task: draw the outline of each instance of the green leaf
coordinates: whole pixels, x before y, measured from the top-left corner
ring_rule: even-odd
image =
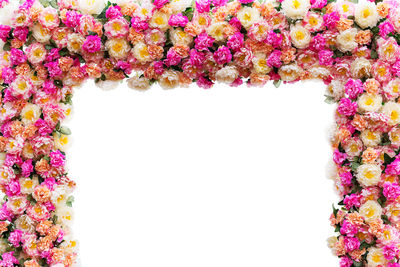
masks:
[[[67,127],[66,126],[62,126],[61,125],[60,130],[59,132],[65,135],[69,135],[71,134],[71,130]]]
[[[390,224],[390,222],[387,216],[388,215],[382,215],[381,217],[384,223],[386,224]]]
[[[67,199],[66,204],[67,206],[72,207],[72,205],[74,201],[74,197],[72,196],[71,196]]]
[[[377,59],[378,57],[378,52],[377,54],[376,50],[371,50],[371,58],[373,59]]]
[[[273,83],[273,85],[277,88],[279,88],[280,84],[281,86],[282,80],[275,80]]]
[[[329,104],[333,104],[337,102],[336,101],[333,96],[325,95],[325,99],[324,102]]]
[[[395,157],[391,158],[388,154],[384,153],[384,164],[387,165],[391,163],[395,160]]]
[[[39,1],[44,7],[48,7],[50,5],[49,0],[39,0]]]
[[[334,204],[332,204],[333,212],[333,213],[336,219],[337,214],[339,210],[335,208]]]
[[[10,51],[11,49],[11,43],[10,42],[6,42],[3,47],[3,51]]]

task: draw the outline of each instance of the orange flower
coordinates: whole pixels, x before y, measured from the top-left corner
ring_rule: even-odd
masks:
[[[185,58],[189,56],[189,52],[190,48],[188,46],[184,45],[177,45],[173,47],[174,50],[180,57]]]
[[[134,28],[130,28],[129,30],[128,39],[131,43],[133,45],[134,45],[144,39],[144,34],[136,31]]]
[[[50,236],[47,236],[40,238],[37,243],[37,249],[40,251],[47,251],[51,248],[52,244],[52,241]]]
[[[380,84],[376,79],[370,78],[372,79],[367,79],[365,83],[364,84],[364,89],[368,92],[366,93],[373,94],[378,94],[380,86]]]
[[[358,131],[362,131],[366,129],[367,123],[367,122],[364,117],[358,114],[356,114],[353,119],[352,124]]]
[[[34,192],[33,195],[34,199],[38,202],[40,202],[40,203],[49,201],[51,196],[51,193],[47,186],[40,186],[36,187]]]
[[[51,221],[41,221],[36,227],[36,231],[41,235],[43,236],[46,235],[53,224]]]
[[[39,173],[43,173],[48,171],[50,170],[50,166],[47,161],[44,158],[40,159],[40,160],[36,162],[35,166],[35,170],[39,172]]]
[[[356,35],[355,39],[358,44],[362,45],[366,45],[370,43],[373,35],[371,31],[370,30],[366,30],[364,31],[359,31]]]
[[[378,158],[378,154],[377,152],[374,148],[370,147],[369,147],[363,152],[362,157],[363,162],[367,163],[371,163],[376,162],[374,161]]]
[[[337,25],[337,29],[340,31],[344,31],[351,28],[353,24],[353,20],[348,19],[344,18],[342,18],[338,21]]]
[[[369,227],[370,226],[368,231],[372,234],[379,238],[380,237],[383,235],[383,223],[382,219],[378,218],[369,223]]]
[[[377,11],[380,16],[384,18],[388,16],[389,12],[389,7],[387,3],[381,2],[377,4]]]
[[[40,267],[40,265],[35,261],[37,260],[28,260],[30,261],[25,261],[24,264],[25,267]]]
[[[52,254],[52,262],[59,263],[57,262],[62,262],[64,258],[64,253],[62,249],[56,248],[54,248],[51,250]]]
[[[62,71],[66,72],[72,67],[73,63],[73,59],[69,57],[61,57],[58,61],[60,67]]]
[[[153,60],[158,60],[162,59],[164,51],[164,50],[162,46],[154,45],[148,45],[148,51],[150,55]]]
[[[1,234],[7,231],[8,230],[8,226],[10,223],[6,221],[0,221],[0,234]]]
[[[351,223],[356,226],[360,226],[364,224],[364,222],[363,218],[359,213],[355,212],[353,213],[351,213],[347,214],[346,219]]]
[[[259,10],[262,16],[266,18],[269,18],[273,16],[277,13],[276,9],[273,7],[272,3],[265,3],[260,6]]]

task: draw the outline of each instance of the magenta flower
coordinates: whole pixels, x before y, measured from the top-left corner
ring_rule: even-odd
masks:
[[[11,252],[4,253],[2,256],[2,260],[0,262],[0,266],[5,267],[14,267],[14,264],[19,264],[19,263],[18,259],[13,256],[14,252],[15,251],[11,251]]]
[[[3,79],[5,83],[10,84],[16,79],[16,74],[14,69],[8,67],[4,67],[2,70],[2,79]]]
[[[0,25],[0,39],[4,42],[6,42],[9,37],[11,31],[11,27],[7,25]]]
[[[272,29],[271,31],[269,31],[265,40],[266,43],[271,45],[276,48],[280,47],[282,44],[283,38],[282,34],[275,33]]]
[[[175,27],[185,27],[186,25],[189,21],[187,17],[180,13],[181,14],[175,14],[171,15],[168,22],[170,26]]]
[[[318,52],[319,61],[320,65],[325,66],[332,66],[334,61],[333,55],[335,54],[330,50],[322,50]]]
[[[342,98],[340,101],[338,108],[338,112],[343,115],[346,116],[352,116],[356,114],[357,110],[357,104],[356,102],[352,102],[349,98]]]
[[[344,220],[342,226],[340,230],[340,233],[343,235],[347,235],[349,237],[354,237],[358,232],[358,230],[356,226],[352,224],[347,220]]]
[[[204,53],[200,52],[195,49],[191,49],[190,52],[190,56],[189,60],[190,64],[191,64],[197,67],[201,67],[206,59]]]
[[[209,49],[208,48],[212,46],[215,40],[213,37],[209,36],[206,32],[201,32],[203,33],[199,34],[195,40],[195,48],[200,51],[204,51]]]
[[[29,29],[26,27],[16,27],[13,32],[13,36],[18,39],[25,42],[27,38],[28,32],[29,34]]]
[[[391,244],[383,247],[383,253],[384,257],[388,260],[391,260],[398,256],[399,252],[400,254],[400,250],[395,244]]]
[[[345,85],[345,91],[347,95],[350,99],[356,99],[359,95],[363,93],[363,84],[361,80],[359,79],[349,79]]]
[[[55,62],[50,62],[43,65],[47,68],[50,77],[52,78],[59,77],[62,73],[62,71],[57,61],[53,61]]]
[[[227,45],[231,50],[235,51],[240,50],[244,43],[244,35],[239,32],[236,32],[235,34],[230,37],[227,43]]]
[[[18,229],[10,233],[8,240],[14,247],[19,247],[21,245],[21,241],[23,233],[24,232]]]
[[[204,89],[208,89],[212,87],[213,83],[212,81],[208,79],[203,76],[200,76],[196,83],[198,86]]]
[[[215,52],[213,56],[215,61],[219,64],[222,65],[228,63],[232,60],[232,55],[228,47],[224,46],[220,46]]]
[[[175,50],[175,49],[172,48],[168,50],[167,55],[167,59],[163,62],[168,66],[173,66],[178,65],[181,61],[182,58],[181,57]]]
[[[400,195],[400,188],[399,184],[395,183],[385,182],[383,186],[383,195],[390,201],[396,200]]]
[[[117,6],[111,5],[107,10],[105,15],[107,16],[105,17],[111,20],[120,17],[122,17],[121,8],[120,6],[116,5]],[[155,0],[154,4],[156,2]]]
[[[20,192],[20,185],[18,180],[11,180],[6,186],[6,192],[7,196],[14,196],[19,194]]]
[[[169,0],[154,0],[153,5],[154,3],[154,6],[158,9],[162,8],[163,6],[169,2]]]
[[[161,75],[163,74],[164,70],[164,65],[162,61],[158,61],[154,62],[153,66],[156,73],[156,74]]]
[[[400,175],[400,159],[398,156],[395,160],[386,166],[385,173],[389,175]]]
[[[211,10],[210,9],[211,0],[196,0],[195,5],[196,3],[196,11],[200,13],[207,13]]]
[[[11,50],[11,55],[10,59],[12,64],[14,65],[18,65],[26,62],[27,61],[27,57],[22,50],[13,48]]]
[[[248,4],[254,2],[254,0],[240,0],[238,1],[242,4]]]
[[[345,248],[347,252],[351,252],[351,251],[359,249],[360,245],[360,241],[355,237],[345,237],[344,240]]]
[[[310,46],[310,50],[311,49],[315,51],[319,51],[325,48],[326,46],[326,41],[323,35],[319,33],[311,40]]]
[[[67,27],[74,28],[79,23],[80,19],[82,16],[82,14],[78,13],[79,12],[69,10],[68,12],[67,10],[65,17],[62,21]]]
[[[279,50],[275,50],[268,56],[267,61],[267,65],[270,67],[274,67],[278,68],[281,67],[282,63],[281,60],[281,56],[282,52]]]
[[[221,6],[225,5],[228,1],[229,0],[213,0],[212,2],[214,6],[218,7]]]
[[[347,158],[347,154],[345,153],[341,153],[337,148],[334,152],[333,157],[334,162],[339,165],[341,165]]]
[[[338,21],[340,20],[340,14],[336,11],[326,14],[323,16],[324,24],[327,28],[331,29],[335,29]]]
[[[352,176],[351,172],[344,172],[340,174],[341,181],[342,185],[347,186],[351,186],[352,184],[352,180],[353,176]]]
[[[342,257],[340,259],[340,267],[351,267],[353,264],[353,260],[346,256]]]
[[[354,194],[350,194],[352,195],[348,195],[344,198],[343,203],[345,204],[347,209],[349,209],[353,207],[360,207],[361,203],[360,204],[361,196],[362,195]]]
[[[21,175],[24,177],[29,177],[30,175],[33,171],[32,159],[29,159],[24,162],[23,163],[21,166],[22,172],[21,170]]]
[[[95,35],[90,35],[89,37],[88,35],[82,46],[82,49],[86,52],[90,53],[94,53],[100,51],[102,46],[101,39],[99,36]]]
[[[65,162],[65,156],[58,150],[56,151],[52,151],[50,154],[50,162],[51,166],[55,167],[56,168],[64,166]]]
[[[143,31],[149,28],[149,24],[144,20],[139,17],[132,17],[131,22],[131,27],[138,31]]]
[[[395,30],[393,24],[388,20],[387,20],[380,24],[379,25],[379,35],[384,38],[386,38],[387,35]]]
[[[327,0],[313,0],[309,1],[311,2],[311,8],[314,9],[320,9],[324,8],[327,4]]]

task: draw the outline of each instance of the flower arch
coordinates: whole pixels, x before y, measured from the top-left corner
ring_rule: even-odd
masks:
[[[251,86],[262,86],[271,80],[277,87],[281,82],[289,83],[310,79],[322,80],[327,86],[326,102],[338,104],[335,116],[336,127],[331,139],[336,172],[333,179],[341,201],[334,206],[330,221],[337,234],[327,240],[334,254],[340,258],[340,266],[380,266],[399,267],[400,245],[400,97],[400,3],[395,0],[373,0],[356,3],[345,0],[287,0],[268,2],[255,2],[251,0],[145,0],[115,0],[107,3],[102,0],[27,0],[21,3],[15,0],[0,0],[0,37],[1,41],[0,68],[1,108],[0,113],[0,184],[5,196],[0,209],[0,266],[76,266],[77,244],[70,231],[74,183],[68,176],[65,166],[69,129],[61,124],[71,111],[73,88],[90,78],[101,88],[110,89],[126,78],[129,88],[146,91],[155,82],[165,89],[188,85],[194,82],[201,88],[210,89],[216,81],[239,87],[244,82]]]

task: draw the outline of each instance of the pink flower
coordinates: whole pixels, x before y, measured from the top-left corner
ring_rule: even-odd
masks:
[[[163,62],[159,61],[155,61],[157,62],[154,62],[153,66],[156,73],[156,74],[161,75],[163,74],[164,70],[163,66],[164,66]]]
[[[342,226],[340,230],[340,233],[343,235],[347,235],[349,237],[354,237],[358,232],[358,230],[356,226],[352,224],[347,220],[344,220]]]
[[[80,19],[82,16],[82,14],[78,13],[79,12],[69,10],[68,12],[67,10],[65,17],[62,22],[68,27],[70,28],[74,28],[79,23]]]
[[[399,184],[395,183],[385,182],[383,186],[383,195],[390,201],[396,200],[400,195],[400,188]]]
[[[58,89],[55,85],[53,81],[51,80],[47,80],[43,83],[42,87],[43,91],[47,94],[50,95],[55,95],[57,93]]]
[[[58,11],[54,8],[50,7],[46,7],[41,13],[39,17],[38,18],[39,21],[42,26],[48,29],[53,29],[59,26],[59,18]]]
[[[21,166],[22,172],[21,170],[21,175],[24,177],[29,177],[30,175],[33,171],[32,159],[29,159],[25,161]]]
[[[333,157],[334,162],[339,165],[341,165],[347,158],[347,154],[345,153],[341,153],[337,148],[334,152]]]
[[[7,25],[0,25],[0,39],[4,42],[6,42],[9,37],[11,31],[11,27]]]
[[[351,252],[351,251],[359,249],[360,245],[360,241],[355,237],[345,237],[344,240],[345,248],[347,252]]]
[[[237,17],[233,17],[229,22],[230,25],[234,27],[240,31],[242,27],[242,25],[238,18]]]
[[[216,62],[218,64],[222,65],[228,63],[232,60],[232,55],[228,47],[224,46],[220,46],[217,50],[218,51],[215,51],[214,55],[213,55]]]
[[[281,60],[281,56],[282,52],[279,50],[275,50],[268,56],[267,61],[267,65],[270,67],[274,67],[278,68],[281,67],[282,63]]]
[[[400,251],[399,247],[398,247],[394,244],[390,244],[392,245],[387,245],[383,247],[383,253],[384,257],[388,260],[392,260],[393,259],[399,255]]]
[[[309,1],[311,2],[311,8],[314,9],[320,9],[324,8],[327,4],[327,0],[313,0]]]
[[[230,37],[227,43],[227,45],[231,50],[236,51],[240,49],[243,46],[244,42],[244,35],[239,32],[236,32],[235,34]]]
[[[200,51],[208,50],[208,48],[212,46],[215,40],[213,37],[209,36],[206,32],[202,32],[200,35],[199,34],[195,40],[195,48]]]
[[[139,17],[132,17],[131,22],[131,27],[138,31],[143,31],[149,28],[149,24],[144,20]]]
[[[353,176],[352,176],[351,172],[344,172],[339,175],[340,176],[342,185],[347,186],[353,185],[352,184],[352,180]]]
[[[6,84],[11,84],[16,78],[16,74],[13,68],[6,67],[2,69],[2,78]]]
[[[51,166],[56,167],[54,168],[63,167],[65,163],[65,156],[58,150],[56,151],[52,151],[50,154],[50,162]]]
[[[200,76],[196,83],[197,83],[198,86],[204,89],[208,89],[212,87],[213,86],[213,82],[210,80],[204,77],[205,76]]]
[[[310,45],[310,49],[314,50],[315,51],[319,51],[325,48],[326,44],[326,41],[323,35],[319,33],[317,35],[312,38]]]
[[[0,262],[0,266],[5,267],[14,267],[14,264],[20,264],[17,258],[13,256],[14,252],[15,251],[11,251],[11,252],[4,253],[2,256],[2,260]]]
[[[353,260],[346,256],[342,257],[340,259],[340,267],[351,267],[353,264]]]
[[[338,12],[335,11],[327,14],[326,14],[323,16],[324,24],[327,28],[332,29],[332,30],[336,28],[337,23],[340,19],[340,16]]]
[[[14,247],[19,247],[21,244],[21,240],[23,232],[20,230],[18,229],[10,233],[8,240]]]
[[[395,30],[393,24],[389,21],[387,20],[380,24],[379,25],[379,33],[381,37],[385,38],[387,35]]]
[[[89,35],[91,36],[87,36],[85,41],[82,46],[82,49],[86,52],[91,53],[95,53],[101,50],[102,42],[101,44],[101,39],[99,36],[95,35]]]
[[[196,11],[200,13],[206,13],[210,11],[210,8],[211,0],[196,0]]]
[[[346,206],[347,209],[349,209],[353,207],[360,207],[361,203],[360,202],[362,196],[357,194],[350,194],[352,195],[348,195],[344,198],[343,202]]]
[[[394,76],[400,77],[400,61],[395,62],[392,66],[392,72]]]
[[[205,57],[204,53],[200,52],[195,49],[191,49],[190,52],[190,56],[189,61],[191,65],[201,68],[205,60]]]
[[[237,87],[243,84],[243,80],[239,77],[235,79],[233,83],[230,84],[231,87]]]
[[[181,57],[175,50],[176,49],[170,48],[167,53],[167,59],[163,62],[168,66],[173,66],[178,65],[181,61],[182,58]]]
[[[354,80],[356,79],[349,79],[345,85],[345,91],[346,93],[350,99],[356,99],[359,95],[363,93],[363,84],[361,80],[360,79]]]
[[[153,3],[156,8],[158,9],[162,8],[165,4],[169,2],[169,0],[155,0]]]
[[[53,130],[50,126],[49,126],[47,122],[42,119],[38,119],[35,123],[35,126],[38,127],[38,131],[40,135],[46,135],[54,131]]]
[[[27,57],[22,50],[17,49],[13,48],[11,50],[11,56],[10,58],[12,65],[18,65],[26,62],[27,61]]]
[[[55,78],[55,77],[59,77],[62,73],[62,71],[57,61],[53,61],[55,62],[51,62],[47,63],[44,65],[47,69],[49,73],[50,77]]]
[[[356,102],[352,102],[349,98],[342,98],[340,101],[338,108],[338,112],[343,115],[346,116],[352,116],[356,114],[357,110],[357,104]]]
[[[13,36],[18,39],[24,42],[26,41],[28,33],[29,33],[29,29],[26,27],[16,27],[13,32]]]
[[[319,61],[320,65],[325,66],[332,66],[334,61],[333,54],[334,53],[330,50],[322,50],[318,52]]]
[[[127,35],[129,31],[129,25],[125,18],[121,17],[116,18],[109,21],[104,25],[105,35],[110,38],[119,38],[123,37]]]
[[[6,192],[7,196],[14,196],[19,194],[20,192],[20,185],[18,181],[19,180],[11,180],[6,186]]]
[[[229,1],[227,0],[214,0],[212,1],[214,6],[219,7],[224,5]]]
[[[119,17],[122,17],[121,8],[120,6],[116,5],[117,6],[111,5],[107,10],[105,15],[107,16],[105,17],[111,20]]]
[[[240,0],[238,1],[242,4],[248,4],[254,2],[254,0]]]
[[[189,21],[187,17],[182,14],[175,14],[171,15],[168,22],[170,26],[175,27],[185,27],[186,25]]]
[[[398,156],[395,160],[386,166],[385,173],[389,175],[400,175],[400,159]]]
[[[400,267],[400,263],[388,263],[387,267]]]
[[[275,48],[281,47],[283,38],[282,34],[275,33],[272,29],[271,31],[269,31],[265,40],[266,43],[271,45]]]

